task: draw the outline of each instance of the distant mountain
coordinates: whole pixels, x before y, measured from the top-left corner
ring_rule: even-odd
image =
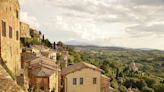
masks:
[[[78,50],[90,50],[103,51],[160,51],[160,50],[145,48],[136,49],[121,47],[105,47],[90,45],[69,45],[69,46],[73,47]]]
[[[67,45],[80,46],[86,46],[91,45],[89,43],[76,41],[77,40],[69,40],[71,41],[63,42]]]

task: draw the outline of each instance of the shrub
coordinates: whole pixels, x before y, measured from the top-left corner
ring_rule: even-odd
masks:
[[[116,80],[112,80],[111,82],[111,86],[116,89],[118,89],[119,85],[118,87],[118,84]]]
[[[146,87],[142,88],[141,92],[153,92],[155,91],[151,88]]]
[[[156,92],[164,92],[164,85],[162,84],[157,84],[153,86],[153,87],[155,91]]]
[[[120,85],[118,89],[119,89],[120,92],[127,92],[127,88],[125,86],[121,85]]]

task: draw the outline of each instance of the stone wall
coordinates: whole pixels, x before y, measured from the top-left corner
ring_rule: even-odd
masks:
[[[28,24],[21,22],[20,23],[20,28],[21,34],[21,38],[30,38],[31,37],[30,34],[30,29]]]
[[[16,83],[13,79],[12,81],[12,78],[10,76],[1,65],[0,63],[0,92],[24,92]]]
[[[20,46],[20,30],[19,13],[19,9],[20,11],[18,0],[0,0],[0,49],[1,47],[0,53],[2,54],[0,54],[3,59],[6,63],[6,64],[10,70],[11,70],[14,75],[17,75],[19,72],[21,63],[20,65],[20,55],[21,51]],[[6,36],[2,36],[2,21],[6,23]],[[12,37],[9,37],[9,26],[11,27],[12,31]]]

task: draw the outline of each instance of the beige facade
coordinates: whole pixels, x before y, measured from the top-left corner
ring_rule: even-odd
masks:
[[[101,89],[101,73],[92,69],[87,68],[89,69],[83,69],[76,72],[70,74],[66,76],[65,81],[65,85],[66,83],[65,88],[65,92],[99,92],[101,91],[100,87]],[[73,85],[73,78],[77,78],[77,84],[75,85]],[[80,83],[80,78],[84,78],[83,79],[84,84],[82,86]],[[93,84],[93,78],[96,78],[97,79],[97,83],[95,84]]]
[[[49,85],[50,90],[54,90],[52,89],[56,90],[53,92],[59,92],[59,88],[58,90],[59,86],[58,88],[59,84],[59,79],[58,81],[59,77],[58,79],[59,75],[58,77],[58,72],[55,73],[49,77],[51,81],[49,83],[50,87]]]
[[[64,92],[101,92],[101,74],[102,70],[90,64],[84,63],[85,62],[81,62],[79,63],[78,63],[74,65],[69,66],[66,68],[62,70],[62,75],[64,87]]]
[[[30,29],[28,24],[21,22],[20,23],[20,30],[21,36],[20,34],[21,38],[30,38],[31,37],[30,34]]]
[[[29,79],[31,79],[31,83],[32,83],[34,89],[37,90],[42,90],[46,91],[49,90],[49,92],[59,92],[58,89],[59,91],[58,86],[58,76],[57,72],[55,73],[52,74],[52,75],[44,77],[33,76]]]
[[[18,74],[21,67],[19,66],[21,65],[20,58],[20,52],[21,54],[20,45],[20,31],[19,12],[20,8],[19,5],[18,0],[0,0],[0,55],[5,62],[8,67],[14,75],[16,75]]]

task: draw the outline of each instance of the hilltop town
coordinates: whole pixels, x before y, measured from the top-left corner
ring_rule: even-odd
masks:
[[[21,8],[19,4],[18,0],[0,0],[0,18],[1,22],[0,29],[0,82],[0,92],[88,92],[113,92],[114,90],[110,85],[110,78],[104,75],[103,70],[91,64],[81,61],[72,65],[68,65],[69,52],[67,47],[61,42],[51,44],[51,42],[47,39],[45,39],[44,35],[38,30],[31,28],[29,24],[20,21],[19,13]]]
[[[51,43],[41,31],[34,28],[31,28],[30,24],[22,22],[20,19],[20,6],[18,0],[0,0],[0,92],[164,92],[164,77],[163,73],[164,59],[164,52],[155,50],[151,51],[135,50],[126,49],[122,48],[108,48],[90,47],[74,46],[76,47],[66,45],[60,41]],[[155,69],[154,67],[159,68]],[[155,63],[152,61],[156,61]]]

